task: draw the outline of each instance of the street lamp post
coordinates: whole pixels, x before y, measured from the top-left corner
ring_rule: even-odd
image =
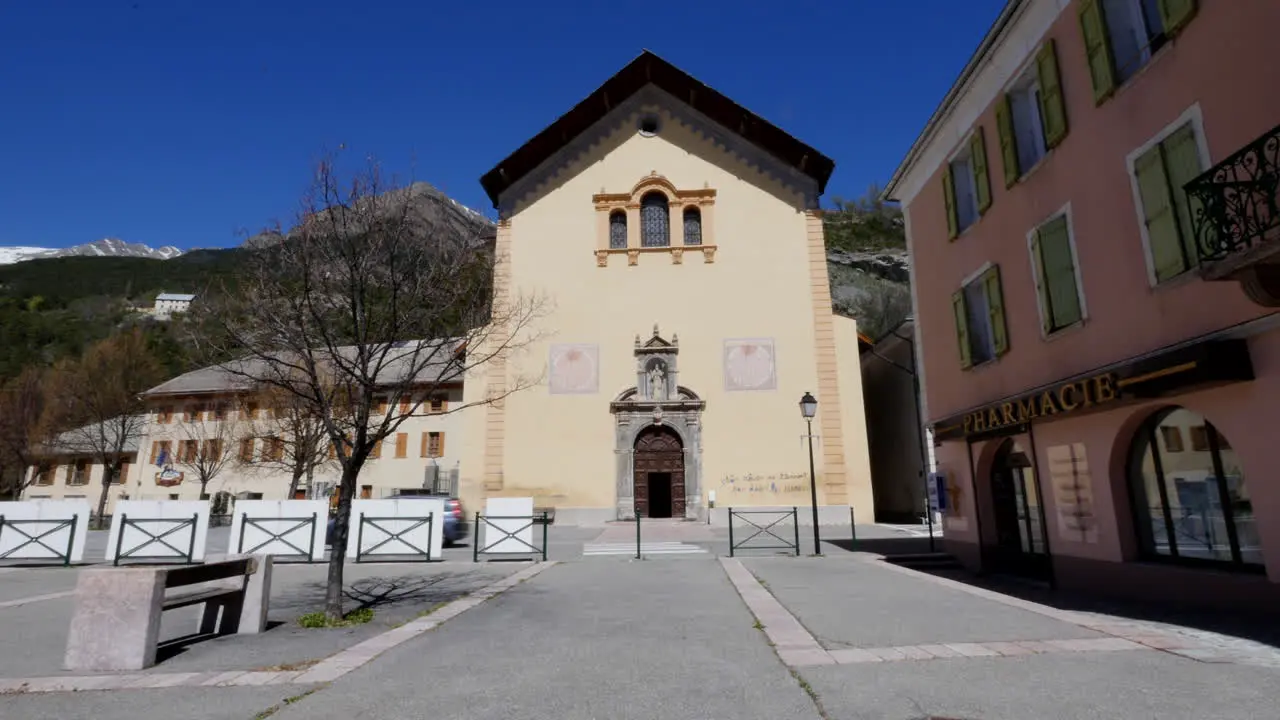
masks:
[[[815,555],[821,555],[816,488],[816,477],[813,452],[812,420],[816,413],[817,400],[807,391],[800,400],[800,408],[807,425],[807,433],[809,457],[811,489],[811,500]]]

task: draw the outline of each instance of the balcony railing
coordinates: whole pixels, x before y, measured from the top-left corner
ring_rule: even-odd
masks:
[[[1230,271],[1258,261],[1280,247],[1280,203],[1280,126],[1277,126],[1187,184],[1184,189],[1194,200],[1192,221],[1198,254],[1207,276],[1225,277]],[[1214,271],[1212,264],[1227,266]],[[1222,263],[1232,257],[1232,263]]]

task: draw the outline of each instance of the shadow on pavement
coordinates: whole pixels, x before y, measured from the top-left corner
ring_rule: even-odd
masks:
[[[859,539],[855,541],[850,537],[840,538],[823,538],[823,542],[854,552],[863,552],[879,554],[887,556],[921,554],[930,552],[929,537],[904,537]],[[940,538],[934,538],[935,551],[942,551],[942,543]]]
[[[1046,583],[1010,576],[991,574],[980,575],[964,569],[916,567],[917,571],[1066,611],[1096,613],[1138,621],[1164,623],[1246,639],[1280,649],[1280,614],[1237,611],[1230,614],[1182,604],[1172,598],[1167,602],[1151,603],[1050,588]]]

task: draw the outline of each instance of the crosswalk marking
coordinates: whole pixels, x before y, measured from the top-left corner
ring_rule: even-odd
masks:
[[[642,542],[640,546],[640,555],[681,554],[704,554],[708,552],[705,548],[680,542]],[[597,544],[585,544],[583,552],[583,556],[616,555],[635,555],[637,546],[633,543],[601,543]]]

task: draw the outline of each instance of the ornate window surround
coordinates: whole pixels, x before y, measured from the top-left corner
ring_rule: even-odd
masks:
[[[626,255],[630,266],[637,266],[641,254],[670,254],[672,264],[682,264],[685,249],[700,251],[705,263],[713,263],[717,247],[715,243],[713,210],[717,191],[710,188],[691,190],[679,190],[666,178],[652,170],[627,193],[600,193],[593,196],[592,200],[597,213],[598,238],[595,253],[598,267],[607,267],[610,255]],[[652,191],[660,192],[668,198],[671,244],[663,247],[641,247],[640,230],[641,197]],[[701,245],[683,246],[684,233],[683,220],[685,208],[696,207],[701,215]],[[610,215],[619,209],[627,214],[627,248],[610,248]]]

